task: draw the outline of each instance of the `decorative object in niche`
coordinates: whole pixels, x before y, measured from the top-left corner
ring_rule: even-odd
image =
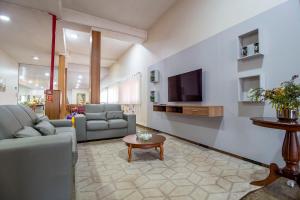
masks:
[[[279,120],[288,121],[295,121],[297,120],[299,115],[300,99],[300,84],[295,83],[295,80],[300,77],[298,76],[300,75],[295,75],[290,79],[292,80],[282,82],[279,87],[268,90],[261,88],[252,89],[250,92],[249,96],[252,101],[259,102],[266,101],[271,103],[272,107],[276,109],[277,117]]]
[[[258,57],[263,56],[260,46],[261,42],[261,34],[258,28],[254,30],[250,31],[239,36],[238,39],[239,52],[238,53],[238,60],[243,60]]]
[[[159,96],[158,91],[156,91],[152,90],[151,92],[150,90],[150,101],[154,103],[158,103],[159,101]]]
[[[150,82],[154,83],[158,83],[159,81],[159,70],[153,70],[151,71],[150,72]]]
[[[5,92],[6,90],[6,80],[4,78],[0,77],[0,92]]]

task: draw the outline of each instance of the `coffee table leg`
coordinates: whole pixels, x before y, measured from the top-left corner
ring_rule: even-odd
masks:
[[[131,162],[132,150],[132,145],[129,145],[128,148],[128,162]]]
[[[164,160],[164,152],[163,143],[161,143],[160,146],[160,160]]]

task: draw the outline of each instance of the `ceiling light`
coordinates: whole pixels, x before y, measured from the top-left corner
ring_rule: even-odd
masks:
[[[78,79],[82,79],[82,75],[78,75]]]
[[[35,87],[38,87],[39,85],[40,84],[35,84]]]
[[[0,15],[0,20],[5,22],[9,22],[10,21],[10,17],[4,15]]]
[[[55,85],[58,83],[55,81],[54,84]]]
[[[29,80],[28,83],[31,84],[32,84],[32,80]]]
[[[22,75],[20,75],[19,78],[20,80],[24,80],[24,76]]]
[[[80,81],[82,80],[77,80],[78,83],[82,82]]]
[[[47,71],[45,74],[45,76],[49,76],[50,75]]]
[[[35,60],[39,60],[39,57],[37,56],[33,56],[32,59]]]
[[[71,35],[70,33],[70,38],[75,39],[79,38],[78,37],[77,34],[72,33]]]

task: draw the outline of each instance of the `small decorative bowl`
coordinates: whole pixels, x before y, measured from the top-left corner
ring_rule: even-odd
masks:
[[[150,133],[138,133],[136,134],[138,139],[141,140],[142,140],[146,141],[151,139],[152,138],[152,134]]]

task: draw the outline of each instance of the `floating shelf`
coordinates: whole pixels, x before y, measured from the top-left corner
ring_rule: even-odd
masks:
[[[224,109],[223,106],[206,106],[186,105],[167,105],[163,104],[165,105],[153,105],[153,111],[158,112],[175,113],[185,115],[199,116],[210,117],[222,117],[224,113]]]
[[[265,56],[261,53],[257,53],[257,54],[246,56],[238,58],[238,61],[242,61],[249,60],[253,58],[257,58]]]

